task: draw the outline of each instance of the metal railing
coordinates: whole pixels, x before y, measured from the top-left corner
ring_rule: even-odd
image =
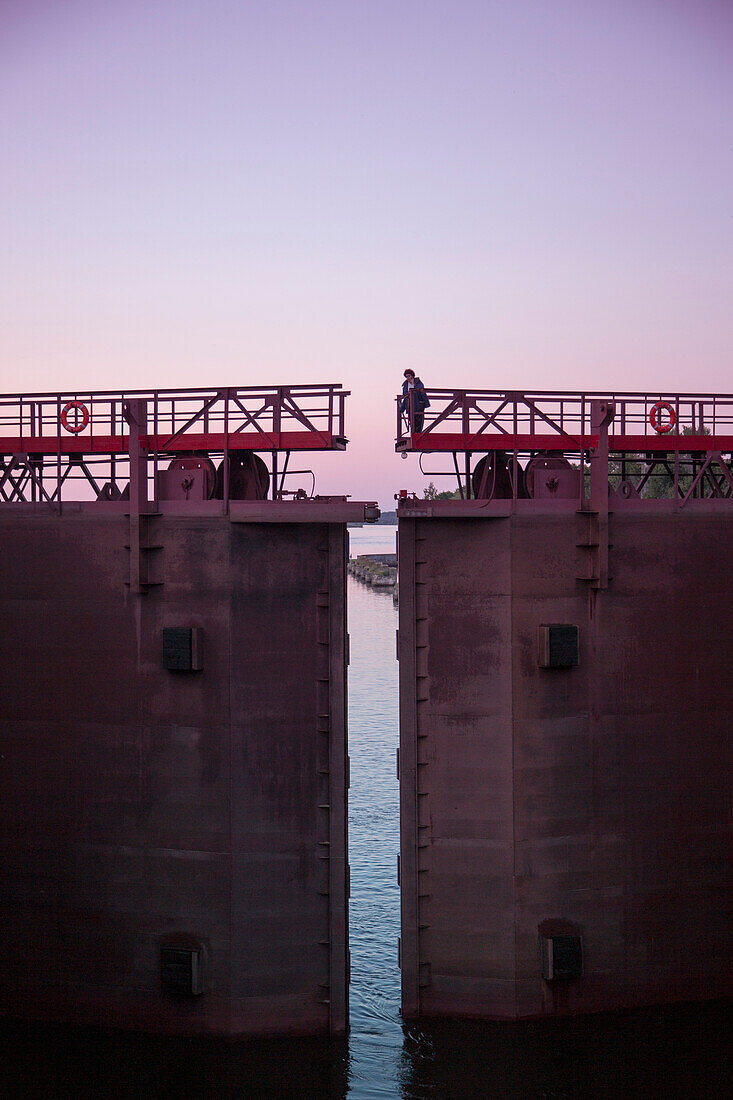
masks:
[[[713,437],[705,442],[723,444],[714,449],[730,450],[733,446],[733,395],[640,393],[538,391],[534,392],[443,389],[426,389],[430,405],[424,411],[421,429],[415,432],[415,392],[411,391],[406,401],[402,395],[397,395],[397,449],[423,451],[450,450],[519,450],[522,454],[546,449],[579,453],[594,444],[591,416],[591,402],[598,399],[614,403],[615,415],[610,434],[610,446],[615,451],[639,449],[643,445],[655,449],[692,449],[689,437]]]
[[[151,444],[165,451],[186,449],[202,435],[243,436],[242,450],[255,440],[262,451],[279,447],[282,433],[304,433],[301,442],[305,449],[329,449],[345,436],[345,399],[349,393],[334,383],[325,385],[132,391],[69,392],[54,394],[20,394],[0,396],[0,454],[23,450],[48,453],[48,444],[55,441],[63,452],[88,453],[126,449],[122,442],[127,430],[125,409],[131,400],[147,402]]]
[[[397,397],[397,451],[452,455],[453,470],[421,470],[425,475],[456,476],[461,496],[483,495],[485,485],[504,486],[502,494],[516,498],[523,495],[524,473],[544,455],[568,462],[580,471],[579,496],[584,499],[585,469],[597,451],[601,439],[597,412],[601,405],[609,414],[604,420],[603,447],[612,489],[621,484],[626,496],[655,495],[661,491],[683,502],[694,496],[733,499],[733,395],[687,393],[683,394],[610,392],[530,392],[446,389],[426,389],[428,404],[423,410],[415,406],[415,391]],[[472,458],[487,455],[478,484],[473,481]]]
[[[156,479],[159,462],[183,455],[199,455],[214,459],[235,452],[270,452],[276,481],[278,453],[294,451],[345,450],[345,403],[349,393],[337,383],[291,386],[239,387],[137,391],[109,391],[18,394],[0,396],[0,502],[59,502],[63,492],[67,499],[70,485],[81,483],[82,497],[103,498],[104,488],[130,478],[132,436],[149,461],[149,477]]]

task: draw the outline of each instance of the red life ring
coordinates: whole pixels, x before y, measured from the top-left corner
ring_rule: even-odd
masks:
[[[81,402],[77,400],[67,402],[60,415],[61,423],[65,430],[73,434],[78,434],[84,430],[89,423],[90,417],[88,408]],[[70,423],[69,418],[69,413],[75,409],[74,423]]]
[[[660,401],[651,406],[649,417],[650,423],[653,429],[659,434],[667,434],[674,428],[676,421],[676,415],[673,406],[668,402]],[[668,419],[664,422],[659,415],[663,412],[667,413]]]

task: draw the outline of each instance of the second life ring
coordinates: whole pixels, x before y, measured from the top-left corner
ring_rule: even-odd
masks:
[[[650,408],[649,420],[652,427],[658,434],[667,434],[674,428],[676,421],[676,415],[673,407],[669,402],[663,401],[658,401]],[[662,413],[666,413],[666,419],[662,419]]]
[[[81,402],[77,400],[67,402],[60,415],[61,423],[65,430],[73,434],[78,434],[84,430],[89,423],[90,417],[88,408]],[[72,422],[69,415],[73,411],[74,415]]]

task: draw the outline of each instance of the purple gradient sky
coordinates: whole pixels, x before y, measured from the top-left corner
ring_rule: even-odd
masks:
[[[404,463],[393,455],[393,397],[407,365],[438,386],[731,391],[733,251],[733,2],[729,0],[376,0],[259,0],[0,0],[0,388],[7,391],[340,381],[351,389],[349,453],[318,459],[319,492],[346,491],[390,505],[396,488],[423,486],[414,458]]]

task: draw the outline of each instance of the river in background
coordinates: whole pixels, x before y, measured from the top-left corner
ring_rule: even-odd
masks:
[[[399,931],[399,891],[396,877],[399,842],[399,804],[395,752],[398,741],[398,685],[396,647],[397,610],[390,589],[374,589],[348,577],[351,660],[349,685],[351,924],[351,1032],[348,1041],[286,1040],[235,1043],[149,1038],[27,1025],[0,1025],[0,1097],[89,1098],[192,1100],[201,1097],[348,1100],[460,1100],[474,1098],[493,1100],[643,1100],[647,1098],[714,1100],[729,1095],[725,1056],[729,1017],[721,1004],[654,1009],[594,1017],[515,1024],[452,1022],[403,1028],[399,1013],[400,987],[396,948]],[[352,555],[395,551],[395,527],[376,526],[349,530]]]

